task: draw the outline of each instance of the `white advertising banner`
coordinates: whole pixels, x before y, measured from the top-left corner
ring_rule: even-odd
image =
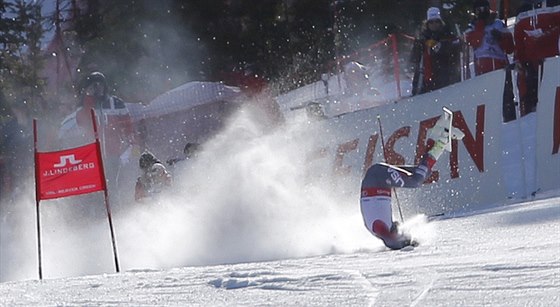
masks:
[[[502,155],[501,144],[502,107],[503,87],[505,76],[504,71],[500,70],[447,87],[442,91],[436,91],[374,108],[350,113],[322,121],[313,127],[317,136],[318,148],[310,149],[321,153],[320,159],[333,159],[334,171],[340,179],[339,189],[356,194],[356,203],[359,198],[360,183],[365,169],[373,163],[386,161],[391,164],[416,164],[426,149],[427,130],[432,127],[442,113],[443,105],[454,111],[454,126],[465,132],[465,138],[461,141],[453,141],[454,153],[444,153],[434,167],[432,175],[422,187],[415,189],[396,189],[402,211],[409,215],[419,213],[431,215],[464,210],[469,211],[481,206],[503,201],[505,197],[504,187],[501,182],[502,169],[500,163]],[[378,116],[381,123],[385,154],[384,156]]]
[[[539,101],[537,107],[537,186],[539,191],[556,190],[560,189],[560,57],[546,59],[544,63],[544,68],[542,81],[539,92]]]

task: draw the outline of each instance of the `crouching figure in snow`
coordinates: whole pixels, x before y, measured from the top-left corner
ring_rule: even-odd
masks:
[[[381,239],[388,248],[397,250],[410,245],[417,245],[408,233],[403,233],[398,223],[392,220],[391,188],[396,187],[415,188],[420,186],[430,174],[433,166],[444,151],[451,151],[451,139],[460,140],[465,136],[460,130],[452,126],[452,113],[446,111],[438,120],[433,128],[429,131],[428,150],[422,157],[418,166],[395,166],[384,163],[378,163],[371,166],[367,171],[361,183],[361,197],[360,201],[361,211],[366,228],[375,236]]]
[[[135,188],[135,200],[140,201],[146,198],[155,196],[161,192],[167,187],[171,186],[172,182],[172,177],[167,171],[165,167],[152,153],[146,151],[141,154],[139,161],[139,166],[142,172],[141,176],[137,180]]]

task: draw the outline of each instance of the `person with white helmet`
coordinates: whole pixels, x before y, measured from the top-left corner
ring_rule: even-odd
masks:
[[[419,37],[416,38],[410,58],[411,68],[414,73],[413,80],[412,95],[420,94],[432,91],[449,85],[461,81],[460,61],[459,61],[461,45],[460,39],[449,30],[442,18],[439,8],[435,7],[430,7],[427,11],[427,19],[423,22]]]

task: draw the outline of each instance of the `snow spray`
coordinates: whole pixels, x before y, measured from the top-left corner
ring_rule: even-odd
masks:
[[[276,260],[329,254],[384,249],[381,241],[372,237],[364,227],[359,208],[359,186],[352,182],[338,181],[333,174],[333,159],[310,159],[310,155],[318,150],[322,122],[312,122],[303,115],[272,129],[263,121],[260,113],[249,106],[241,109],[229,119],[223,130],[202,145],[202,149],[194,159],[186,161],[173,169],[174,186],[151,201],[140,203],[130,201],[135,190],[117,192],[130,197],[121,199],[113,221],[118,252],[122,271],[137,269],[163,269],[176,267]],[[111,242],[100,192],[81,197],[49,201],[42,204],[43,265],[45,278],[52,278],[114,272]],[[37,257],[34,218],[33,185],[29,184],[10,210],[3,210],[0,238],[0,281],[36,278]]]
[[[325,159],[324,165],[316,165],[311,169],[307,160],[308,154],[313,147],[317,136],[307,132],[310,123],[306,120],[295,120],[271,131],[264,131],[261,126],[259,112],[246,106],[233,116],[222,132],[203,145],[203,149],[196,158],[175,173],[173,192],[163,195],[158,202],[143,206],[138,206],[116,225],[123,268],[153,268],[261,261],[311,256],[339,252],[350,252],[360,249],[375,247],[377,243],[364,229],[358,206],[358,194],[352,197],[342,196],[331,186],[328,174],[332,173],[332,161]]]

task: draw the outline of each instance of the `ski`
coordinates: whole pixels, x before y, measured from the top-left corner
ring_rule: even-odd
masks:
[[[449,123],[448,131],[448,144],[451,144],[452,137],[453,119],[453,111],[452,111],[448,108],[444,106],[444,107],[441,108],[443,109],[445,118],[448,119]]]

